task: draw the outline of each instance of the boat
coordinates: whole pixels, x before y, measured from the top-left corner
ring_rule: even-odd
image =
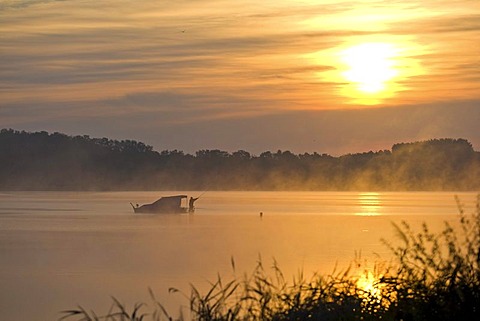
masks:
[[[191,208],[187,207],[187,195],[176,195],[163,197],[152,203],[139,206],[138,203],[135,207],[132,203],[130,203],[135,213],[163,214],[167,214],[186,213],[193,212],[193,207]]]

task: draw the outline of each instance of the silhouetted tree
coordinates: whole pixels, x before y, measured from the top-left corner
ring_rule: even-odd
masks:
[[[420,142],[395,144],[390,150],[343,155],[339,157],[316,153],[296,155],[289,151],[263,152],[257,157],[242,149],[231,153],[220,150],[201,150],[192,155],[177,150],[156,152],[152,146],[132,140],[111,140],[107,138],[91,138],[87,136],[68,136],[57,132],[50,134],[44,131],[32,133],[3,128],[0,132],[0,189],[45,190],[126,190],[130,189],[167,190],[215,190],[373,190],[472,190],[480,188],[480,153],[475,151],[470,143],[463,139],[438,139]]]

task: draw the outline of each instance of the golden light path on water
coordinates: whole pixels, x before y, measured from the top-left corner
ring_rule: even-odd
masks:
[[[358,278],[356,282],[357,287],[365,292],[365,298],[372,298],[380,300],[382,296],[382,291],[378,284],[379,279],[374,267],[360,264],[360,267],[356,274]],[[381,210],[383,205],[380,199],[380,194],[375,192],[367,192],[358,194],[358,202],[361,210],[355,213],[356,216],[378,216],[382,215]],[[368,230],[364,231],[368,233]]]
[[[379,194],[374,192],[369,192],[365,193],[360,193],[358,197],[358,202],[360,207],[359,211],[354,214],[360,216],[374,216],[381,215],[381,209],[383,205],[382,204],[379,197]]]

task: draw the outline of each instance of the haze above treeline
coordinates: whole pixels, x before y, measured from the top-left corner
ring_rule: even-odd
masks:
[[[4,129],[0,130],[0,190],[7,190],[220,190],[362,190],[399,191],[480,190],[480,155],[467,140],[447,138],[416,142],[400,143],[393,145],[391,150],[371,151],[334,157],[327,154],[313,153],[295,154],[288,151],[266,151],[257,156],[243,150],[230,153],[222,150],[199,150],[194,155],[175,150],[155,151],[152,146],[132,140],[113,140],[106,138],[92,138],[88,136],[69,136],[61,133],[31,132]]]

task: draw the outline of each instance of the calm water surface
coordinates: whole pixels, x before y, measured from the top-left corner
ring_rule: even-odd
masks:
[[[389,258],[389,252],[381,242],[381,237],[395,242],[395,233],[391,223],[405,220],[415,227],[426,221],[433,230],[441,230],[444,221],[456,222],[458,212],[454,197],[458,194],[468,213],[473,210],[477,193],[372,193],[340,192],[207,192],[196,203],[197,209],[194,215],[133,215],[129,202],[144,204],[174,193],[160,192],[71,193],[67,192],[2,192],[0,196],[0,309],[2,320],[15,321],[57,320],[60,310],[74,308],[77,304],[106,313],[111,302],[111,294],[129,305],[139,301],[148,301],[148,287],[152,288],[160,300],[176,315],[180,305],[187,303],[178,295],[168,294],[168,287],[176,287],[188,293],[190,282],[201,288],[206,288],[209,281],[214,281],[218,273],[227,278],[251,272],[260,258],[266,267],[271,266],[274,258],[286,275],[295,275],[298,271],[331,273],[336,265],[342,269],[357,255],[370,262]],[[181,192],[197,197],[202,192]],[[236,271],[232,271],[231,258],[235,261]]]

